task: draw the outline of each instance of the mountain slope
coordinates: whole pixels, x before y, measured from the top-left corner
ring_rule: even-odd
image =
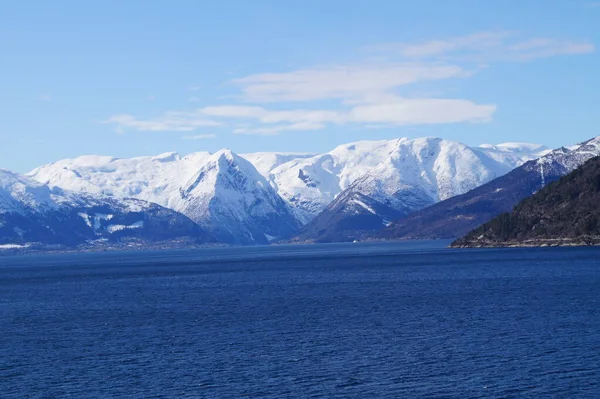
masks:
[[[12,172],[0,169],[0,244],[15,244],[36,243],[67,246],[73,246],[99,240],[116,241],[129,238],[150,241],[155,241],[191,238],[198,240],[206,240],[206,236],[200,228],[186,217],[166,208],[140,200],[128,199],[119,200],[100,196],[84,195],[49,187],[34,180]]]
[[[600,243],[600,157],[595,157],[559,180],[548,185],[532,196],[521,201],[512,212],[504,213],[469,233],[464,237],[455,241],[452,247],[533,245],[582,244]]]
[[[264,177],[245,159],[228,150],[222,150],[214,154],[201,152],[182,157],[174,153],[166,153],[158,156],[123,159],[95,156],[87,156],[61,161],[35,169],[29,175],[37,180],[54,186],[86,193],[108,195],[118,198],[132,197],[155,203],[182,213],[214,235],[221,242],[242,244],[267,243],[272,239],[290,235],[299,227],[298,223],[287,204],[280,198]]]
[[[546,148],[535,144],[509,143],[495,146],[489,145],[469,148],[459,143],[432,138],[410,140],[406,138],[377,141],[360,141],[339,146],[330,152],[312,157],[293,160],[274,168],[270,173],[271,182],[281,196],[295,209],[299,219],[306,223],[323,211],[343,191],[347,189],[355,182],[379,166],[390,180],[389,187],[395,175],[399,174],[408,179],[420,179],[412,174],[423,172],[429,176],[439,173],[445,167],[449,175],[452,173],[453,164],[444,165],[440,162],[437,166],[437,171],[428,170],[434,165],[427,165],[429,148],[425,148],[422,154],[409,154],[408,159],[400,159],[420,145],[435,147],[435,143],[442,142],[447,146],[458,145],[484,159],[492,176],[505,173],[526,161],[537,157]],[[441,181],[439,187],[442,192],[441,198],[446,191],[451,195],[456,192],[456,188],[446,185]],[[378,181],[378,171],[371,175]],[[396,161],[389,161],[391,157],[397,157]],[[403,171],[408,166],[413,171]],[[361,190],[366,187],[369,183],[365,182]],[[385,197],[390,197],[389,188]],[[368,192],[359,192],[371,196]],[[432,198],[438,198],[433,193]],[[381,165],[387,161],[388,165]],[[387,184],[382,181],[381,186]],[[460,193],[465,190],[459,188]]]
[[[187,183],[179,189],[179,199],[171,201],[174,207],[208,230],[213,232],[220,241],[244,244],[254,243],[265,244],[276,238],[286,237],[295,232],[299,225],[288,206],[276,193],[265,178],[248,161],[228,150],[221,150],[211,156],[208,160]]]
[[[409,239],[422,239],[455,238],[463,235],[501,213],[511,210],[520,200],[531,195],[547,184],[558,179],[593,157],[600,155],[600,136],[568,148],[560,148],[545,155],[536,160],[528,162],[513,171],[467,193],[453,197],[411,214],[395,222],[381,232],[376,233],[362,238]]]
[[[86,156],[63,160],[34,169],[29,175],[35,179],[51,186],[85,193],[106,195],[118,198],[135,198],[155,203],[184,214],[203,227],[212,231],[224,242],[237,243],[264,243],[293,234],[300,224],[305,224],[341,195],[342,191],[360,180],[354,187],[357,195],[366,195],[381,211],[380,224],[399,217],[409,210],[413,210],[472,187],[513,168],[544,149],[537,145],[514,143],[470,148],[461,144],[437,139],[403,139],[355,142],[340,146],[328,153],[318,155],[286,153],[256,153],[239,156],[229,151],[215,153],[199,152],[182,157],[175,153],[167,153],[156,156],[125,159],[102,156]],[[481,178],[460,167],[461,162],[476,170]],[[420,187],[422,194],[419,201],[411,200]],[[444,154],[454,147],[457,153],[445,159]],[[406,187],[404,200],[395,187]],[[216,160],[221,156],[230,157],[223,164]],[[431,162],[430,150],[436,153],[436,162]],[[456,170],[461,170],[458,180],[452,177]],[[455,164],[463,156],[472,158]],[[236,180],[246,180],[244,184],[231,183]],[[447,150],[435,149],[440,145]]]
[[[107,195],[120,198],[135,198],[156,203],[165,207],[173,208],[170,203],[172,194],[178,192],[181,186],[186,183],[211,156],[209,152],[196,152],[183,157],[176,153],[166,153],[156,156],[128,158],[116,158],[108,156],[82,156],[72,159],[66,159],[42,166],[30,172],[28,176],[42,183],[72,191]]]
[[[296,241],[346,241],[360,238],[365,231],[382,229],[392,221],[439,201],[463,193],[507,172],[524,158],[509,151],[502,152],[495,147],[471,148],[461,143],[434,138],[425,138],[412,140],[398,140],[388,157],[353,183],[345,190],[321,213],[303,228]]]

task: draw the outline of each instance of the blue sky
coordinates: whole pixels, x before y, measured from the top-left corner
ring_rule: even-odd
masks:
[[[126,157],[174,151],[182,153],[228,147],[239,153],[259,151],[326,151],[341,143],[366,139],[436,136],[472,144],[529,141],[556,147],[600,135],[600,58],[597,47],[600,42],[600,2],[581,0],[408,1],[394,0],[345,1],[329,0],[279,1],[256,0],[186,1],[20,1],[0,1],[0,108],[0,167],[23,172],[50,161],[86,154],[99,154]]]

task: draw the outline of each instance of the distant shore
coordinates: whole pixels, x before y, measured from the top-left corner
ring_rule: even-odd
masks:
[[[483,240],[467,241],[457,240],[450,245],[451,248],[521,248],[544,247],[572,247],[595,246],[600,246],[600,237],[578,237],[574,238],[532,239],[519,241],[515,240],[505,241],[489,241]]]
[[[83,245],[76,247],[69,247],[57,245],[45,245],[34,243],[22,246],[15,245],[10,247],[0,248],[0,257],[7,256],[39,255],[54,254],[83,253],[125,252],[136,251],[178,250],[190,250],[204,248],[211,248],[228,247],[233,246],[228,244],[214,243],[204,243],[200,244],[185,240],[178,241],[170,241],[154,243],[129,242],[123,243],[113,243],[105,245]]]

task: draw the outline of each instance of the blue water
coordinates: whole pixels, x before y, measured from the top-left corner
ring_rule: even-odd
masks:
[[[600,398],[600,248],[455,250],[443,249],[443,243],[359,244],[208,249],[203,250],[110,254],[79,254],[0,258],[0,398],[224,398],[257,397],[282,398],[386,398],[440,397],[455,398]]]

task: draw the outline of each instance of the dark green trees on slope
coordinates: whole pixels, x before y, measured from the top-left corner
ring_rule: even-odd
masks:
[[[530,245],[580,245],[600,243],[600,157],[595,157],[559,180],[548,185],[532,196],[525,199],[516,206],[512,212],[503,214],[474,230],[452,244],[454,247]]]

